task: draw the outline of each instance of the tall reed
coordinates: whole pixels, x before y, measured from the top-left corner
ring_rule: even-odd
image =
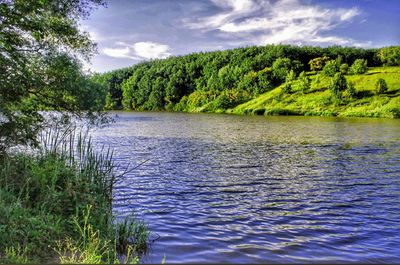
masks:
[[[145,224],[134,219],[127,220],[121,225],[116,223],[112,211],[113,188],[117,180],[122,179],[127,170],[123,170],[113,162],[113,154],[110,148],[101,147],[97,152],[88,131],[79,130],[73,126],[66,127],[57,124],[46,129],[39,135],[40,145],[36,154],[16,154],[5,157],[0,161],[0,219],[2,238],[0,245],[0,261],[25,260],[26,255],[32,262],[42,261],[45,256],[52,253],[60,255],[59,260],[64,262],[85,263],[89,261],[119,263],[118,257],[125,257],[125,262],[135,263],[143,249],[147,248],[148,238],[148,230]],[[130,229],[121,230],[122,225]],[[75,253],[72,261],[70,254]],[[115,172],[124,172],[119,175]]]

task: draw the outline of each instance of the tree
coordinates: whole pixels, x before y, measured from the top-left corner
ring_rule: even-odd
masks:
[[[119,87],[118,83],[121,75],[118,70],[103,75],[115,75],[115,79],[108,77],[109,83],[107,87],[111,95],[108,97],[109,101],[118,103],[121,92],[117,90],[122,89],[122,104],[124,108],[145,109],[151,109],[154,104],[149,104],[150,96],[153,103],[158,102],[159,96],[163,95],[162,106],[157,103],[157,108],[173,110],[176,104],[180,104],[179,109],[186,103],[184,110],[198,108],[200,103],[208,104],[215,100],[224,90],[229,90],[231,96],[239,91],[238,95],[251,95],[252,97],[270,90],[284,82],[291,71],[297,76],[301,71],[306,71],[304,65],[309,62],[313,70],[320,70],[330,58],[337,58],[333,64],[331,76],[340,71],[346,73],[347,64],[357,59],[364,59],[374,63],[373,57],[378,50],[335,46],[325,48],[308,46],[299,47],[288,45],[268,45],[260,47],[250,47],[221,51],[196,53],[183,56],[170,57],[162,60],[153,60],[134,65],[126,70],[127,76]],[[162,80],[162,86],[154,85],[159,76]],[[153,93],[153,89],[164,90],[159,94]],[[191,98],[190,95],[197,91],[200,93]],[[202,111],[211,111],[205,105]],[[191,99],[195,99],[201,94],[201,101]],[[187,95],[187,102],[180,100]],[[297,81],[291,84],[297,89]],[[290,91],[290,86],[286,86],[286,91]],[[117,103],[114,108],[119,108]],[[318,83],[316,78],[313,82]]]
[[[331,81],[329,88],[336,99],[340,100],[342,95],[342,92],[346,90],[347,86],[347,82],[345,76],[341,73],[340,72],[335,74]]]
[[[387,84],[385,80],[381,78],[379,78],[376,83],[375,86],[375,94],[379,95],[383,93],[387,92],[388,86],[387,88]]]
[[[295,80],[296,79],[296,75],[294,71],[292,70],[290,70],[285,79],[285,82],[288,83],[289,83]]]
[[[284,81],[291,68],[292,64],[291,60],[288,58],[277,58],[272,65],[272,71],[274,76],[278,82],[280,82]]]
[[[300,90],[302,93],[306,93],[310,88],[310,81],[307,75],[306,75],[304,71],[300,73],[298,80],[298,86]]]
[[[355,74],[362,74],[367,72],[368,68],[367,64],[367,60],[361,59],[356,59],[352,65],[351,65],[350,69],[350,73]]]
[[[340,65],[340,72],[343,74],[347,74],[349,70],[349,65],[346,63],[344,63]]]
[[[339,56],[337,59],[328,61],[325,65],[322,71],[324,75],[332,77],[337,73],[340,72],[341,60]]]
[[[94,7],[102,5],[102,0],[76,0],[72,1],[62,0],[12,0],[8,1],[1,1],[0,6],[0,152],[4,152],[7,147],[18,144],[27,144],[36,145],[36,134],[44,124],[45,119],[40,110],[48,109],[68,112],[62,112],[63,119],[72,114],[82,117],[84,113],[92,117],[93,111],[101,108],[101,101],[90,102],[96,94],[102,94],[101,88],[89,80],[83,73],[79,58],[89,59],[95,50],[95,46],[91,41],[87,33],[79,31],[77,24],[78,19],[86,18]]]
[[[313,59],[309,61],[309,63],[311,71],[318,71],[322,70],[326,63],[327,62],[331,60],[329,57],[325,56],[321,57],[318,57]]]
[[[351,99],[355,98],[356,94],[356,92],[355,87],[353,82],[347,82],[347,91],[348,95]]]
[[[387,66],[396,66],[400,65],[400,46],[391,46],[389,47],[385,47],[378,50],[377,55],[377,56],[381,62],[382,63]]]

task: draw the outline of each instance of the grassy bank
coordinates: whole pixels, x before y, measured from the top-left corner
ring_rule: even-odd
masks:
[[[119,224],[115,223],[112,213],[112,195],[113,185],[118,177],[114,173],[114,166],[110,152],[99,153],[94,152],[89,138],[69,132],[62,134],[53,132],[47,135],[44,140],[44,145],[33,154],[22,153],[0,156],[0,263],[31,263],[35,262],[88,263],[120,263],[119,257],[123,256],[125,262],[137,263],[139,254],[146,250],[148,233],[146,226],[142,223],[133,218]]]
[[[301,115],[363,117],[375,117],[400,118],[400,67],[375,67],[369,69],[368,73],[356,75],[345,75],[346,81],[354,84],[355,92],[355,96],[349,97],[345,92],[339,102],[335,101],[329,86],[332,78],[324,75],[311,72],[306,73],[310,79],[311,86],[309,90],[305,92],[300,89],[299,84],[295,81],[290,92],[284,92],[284,84],[249,101],[227,110],[221,110],[221,112],[240,114],[273,115]],[[375,92],[375,85],[380,78],[385,80],[388,88],[386,92],[378,95]]]

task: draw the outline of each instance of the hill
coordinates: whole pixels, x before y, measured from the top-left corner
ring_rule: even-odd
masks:
[[[139,63],[131,67],[95,75],[91,78],[103,87],[107,95],[105,109],[146,110],[158,110],[193,112],[219,112],[243,114],[329,115],[352,116],[398,117],[398,103],[400,72],[400,46],[385,47],[378,49],[367,49],[335,46],[323,48],[319,47],[283,45],[266,45],[203,53],[198,53]],[[374,92],[377,81],[388,84],[378,93]],[[332,82],[336,82],[336,88],[331,87]]]
[[[353,82],[355,89],[355,95],[351,98],[345,95],[340,103],[335,102],[329,89],[330,82],[330,78],[319,74],[310,74],[311,86],[310,90],[304,93],[294,84],[294,90],[290,93],[283,92],[284,84],[253,99],[234,108],[226,110],[227,113],[241,114],[274,115],[306,115],[329,116],[337,116],[378,117],[400,117],[400,67],[373,67],[366,74],[352,75],[346,75],[346,81]],[[379,79],[385,80],[389,89],[384,93],[376,95],[375,90],[375,85]]]

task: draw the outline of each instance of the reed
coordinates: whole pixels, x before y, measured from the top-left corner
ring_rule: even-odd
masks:
[[[117,181],[122,179],[127,170],[123,170],[113,163],[113,154],[110,148],[101,147],[99,153],[95,148],[87,130],[83,132],[72,126],[63,127],[56,124],[40,133],[40,145],[35,153],[19,153],[3,156],[0,161],[0,231],[2,238],[0,245],[0,262],[30,262],[55,261],[81,263],[118,263],[123,256],[124,262],[135,263],[139,260],[139,256],[147,246],[149,233],[145,224],[134,218],[124,220],[121,225],[115,222],[112,212],[113,187]],[[119,175],[115,172],[124,172]]]

